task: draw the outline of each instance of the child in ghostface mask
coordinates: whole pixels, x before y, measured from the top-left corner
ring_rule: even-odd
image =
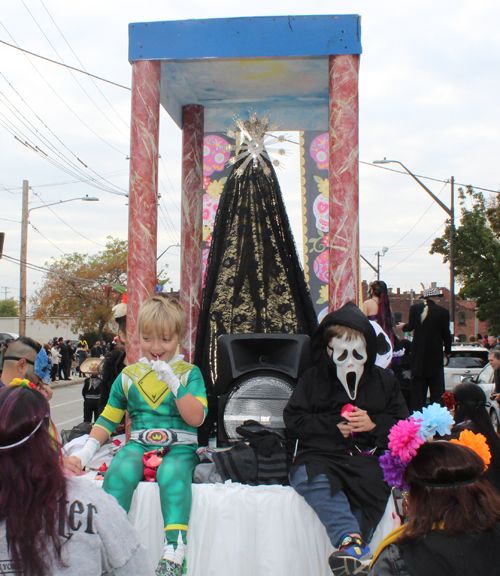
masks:
[[[401,418],[406,418],[408,412],[397,381],[392,373],[375,365],[377,350],[377,337],[368,319],[352,301],[341,308],[325,317],[311,339],[312,356],[314,366],[303,374],[284,411],[284,418],[289,436],[295,439],[294,463],[290,471],[290,483],[315,511],[325,527],[332,544],[338,550],[330,556],[329,563],[333,573],[338,575],[361,574],[369,572],[364,558],[370,551],[368,543],[385,510],[391,489],[385,482],[377,459],[387,449],[389,429]]]

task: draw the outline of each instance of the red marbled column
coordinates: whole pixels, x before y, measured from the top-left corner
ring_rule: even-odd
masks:
[[[139,338],[136,328],[138,311],[141,303],[148,297],[154,294],[156,289],[157,221],[158,157],[160,88],[160,61],[137,61],[132,64],[132,102],[130,168],[129,225],[128,244],[127,318],[127,359],[129,364],[137,361],[140,357]]]
[[[186,310],[187,318],[186,334],[181,345],[181,353],[185,355],[185,361],[193,362],[195,345],[197,324],[200,310],[202,287],[202,260],[203,164],[204,106],[192,104],[183,106],[182,176],[181,260],[181,277],[180,300]]]
[[[329,57],[329,95],[330,99],[329,124],[329,311],[336,310],[348,301],[353,300],[357,305],[359,298],[359,183],[358,160],[358,81],[359,55],[340,55]]]

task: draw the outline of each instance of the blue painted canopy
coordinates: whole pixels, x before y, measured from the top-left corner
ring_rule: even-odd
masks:
[[[182,123],[182,106],[186,104],[202,104],[205,108],[205,131],[222,131],[231,126],[233,115],[244,115],[250,110],[256,111],[259,116],[269,113],[273,122],[281,121],[283,130],[326,130],[328,126],[328,57],[334,54],[361,54],[360,29],[360,17],[356,15],[324,15],[217,19],[135,23],[129,24],[129,60],[161,60],[161,103],[180,128]]]

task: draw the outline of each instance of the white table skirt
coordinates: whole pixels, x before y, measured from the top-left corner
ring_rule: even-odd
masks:
[[[325,529],[316,514],[303,498],[290,487],[276,486],[251,486],[229,482],[222,484],[192,484],[193,499],[188,532],[187,562],[188,576],[332,576],[327,560],[333,549]],[[154,565],[158,564],[163,548],[163,521],[160,504],[159,489],[156,483],[141,482],[134,494],[128,518],[138,531],[142,542],[149,552]],[[390,498],[384,515],[373,537],[370,547],[373,553],[383,538],[392,530],[394,505]],[[110,442],[102,447],[92,462],[97,467],[104,461],[111,461]],[[87,437],[81,437],[65,446],[69,453],[79,449]],[[91,473],[87,476],[91,479],[96,475]]]
[[[318,576],[332,576],[327,560],[333,549],[325,529],[314,511],[291,487],[275,486],[251,486],[228,482],[224,484],[192,484],[193,500],[188,532],[187,562],[188,576],[288,576],[295,574]],[[142,482],[135,492],[129,514],[130,520],[139,532],[142,542],[149,551],[154,565],[161,556],[163,542],[163,521],[160,508],[158,484]],[[392,514],[394,507],[391,498],[370,546],[373,552],[393,526]]]

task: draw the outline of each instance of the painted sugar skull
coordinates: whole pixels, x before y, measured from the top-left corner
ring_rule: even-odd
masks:
[[[363,373],[367,357],[366,343],[365,339],[361,334],[354,331],[353,335],[347,332],[340,336],[335,336],[329,340],[328,347],[331,352],[332,359],[336,366],[336,373],[346,392],[351,400],[355,400],[357,395],[358,386]]]
[[[329,135],[327,132],[316,137],[312,142],[310,146],[310,152],[311,156],[317,165],[318,169],[323,170],[328,169],[329,165]]]
[[[203,167],[205,176],[210,176],[215,171],[222,171],[231,154],[231,153],[227,148],[229,144],[224,138],[215,135],[204,136],[204,152]]]
[[[316,228],[322,232],[328,232],[329,228],[329,202],[328,197],[323,194],[319,194],[316,198],[313,204],[313,212],[316,219]]]

